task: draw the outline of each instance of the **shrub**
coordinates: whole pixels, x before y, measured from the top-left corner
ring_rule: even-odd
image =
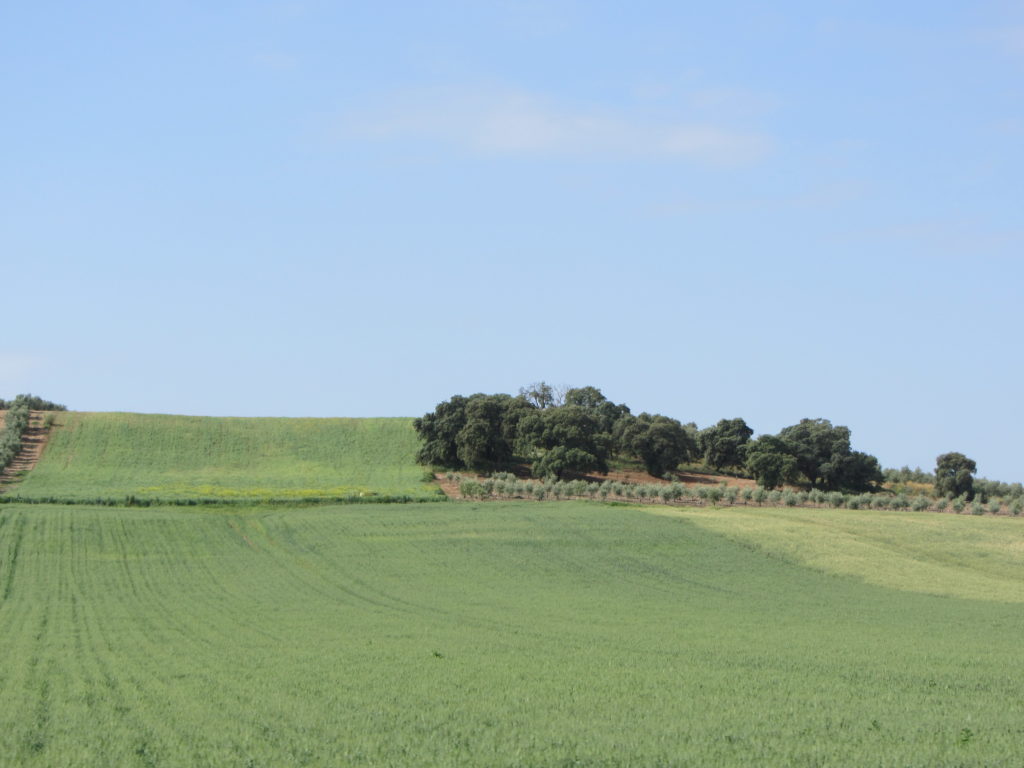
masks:
[[[1013,498],[1008,507],[1010,514],[1014,516],[1019,516],[1024,508],[1024,502],[1019,496]]]
[[[769,493],[763,488],[759,487],[754,489],[751,495],[753,501],[760,505],[764,503],[768,499]]]
[[[972,515],[983,515],[985,511],[985,507],[983,503],[978,499],[971,502],[970,509]]]
[[[958,514],[962,512],[967,504],[966,500],[964,496],[957,496],[951,501],[951,505],[954,512]]]
[[[459,486],[460,494],[466,498],[483,498],[489,495],[481,483],[471,480],[464,480]]]

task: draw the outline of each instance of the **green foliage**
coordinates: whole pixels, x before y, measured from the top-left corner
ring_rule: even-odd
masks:
[[[630,411],[626,406],[611,403],[594,387],[575,388],[562,392],[541,381],[521,390],[519,396],[478,394],[468,397],[456,396],[438,405],[434,410],[413,422],[422,443],[416,458],[422,463],[453,468],[468,468],[481,471],[498,469],[522,458],[532,462],[535,476],[553,475],[559,477],[570,472],[607,471],[607,461],[611,448],[611,432],[615,422]]]
[[[560,407],[534,410],[524,416],[519,423],[518,449],[520,453],[533,458],[532,474],[538,477],[553,476],[560,479],[566,472],[585,472],[594,471],[606,473],[608,469],[609,444],[606,436],[600,432],[600,423],[588,409],[573,404]]]
[[[939,455],[936,460],[935,483],[936,495],[953,496],[965,496],[968,502],[974,498],[973,475],[977,471],[976,463],[959,452],[953,452]]]
[[[599,432],[610,437],[616,424],[621,418],[630,415],[630,409],[624,404],[616,404],[606,399],[599,389],[591,386],[585,387],[568,389],[565,395],[565,405],[577,406],[588,411],[597,422]]]
[[[877,459],[867,454],[850,450],[850,430],[843,426],[833,426],[828,419],[802,419],[799,423],[783,429],[778,435],[796,461],[797,467],[811,485],[828,490],[868,491],[880,484],[884,479]]]
[[[490,495],[484,485],[476,481],[468,480],[463,480],[459,486],[460,494],[466,498],[483,498]]]
[[[973,488],[976,494],[981,495],[985,498],[1018,498],[1024,496],[1024,486],[1020,483],[1008,483],[989,480],[985,478],[973,478]]]
[[[935,479],[934,474],[926,473],[919,466],[912,470],[908,466],[904,466],[899,469],[886,469],[883,473],[885,481],[891,483],[902,483],[913,482],[925,484],[933,484]]]
[[[745,464],[746,468],[762,488],[769,489],[777,488],[784,483],[791,482],[796,478],[798,470],[796,458],[789,453],[787,445],[779,438],[771,435],[762,435],[745,447]]]
[[[140,499],[236,501],[282,499],[304,500],[379,496],[433,498],[437,490],[424,481],[424,469],[416,464],[417,438],[409,418],[347,419],[219,418],[133,414],[72,412],[62,417],[63,426],[55,427],[40,461],[17,488],[18,497],[80,500],[102,498],[120,501],[130,494]]]
[[[28,396],[19,396],[12,402],[6,404],[8,408],[4,417],[4,428],[0,435],[0,470],[5,469],[18,455],[21,449],[23,435],[29,424],[30,416]]]
[[[642,413],[637,417],[625,416],[617,422],[615,435],[616,443],[622,450],[638,457],[643,463],[648,473],[656,477],[661,477],[673,470],[682,462],[696,454],[696,445],[692,437],[679,421],[665,416]]]
[[[699,432],[698,437],[698,447],[706,465],[716,469],[742,465],[744,460],[743,450],[754,432],[741,417],[729,420],[723,418],[718,423]]]
[[[21,394],[11,401],[5,401],[0,398],[0,410],[6,410],[19,403],[23,403],[29,410],[44,411],[67,411],[66,406],[51,402],[30,394]]]
[[[1024,669],[1019,649],[1019,562],[976,536],[999,523],[998,537],[1020,547],[1018,520],[937,519],[934,548],[922,548],[920,526],[901,532],[873,514],[855,529],[848,513],[750,510],[776,527],[760,530],[755,544],[739,532],[717,533],[686,519],[572,501],[556,504],[478,503],[193,513],[189,510],[10,507],[0,510],[0,631],[4,640],[4,695],[0,700],[0,753],[10,765],[279,765],[586,766],[725,765],[835,765],[1016,765],[1022,707],[1013,693]],[[844,538],[877,555],[868,573],[912,573],[924,563],[944,564],[926,583],[955,587],[981,575],[1008,593],[1005,600],[934,597],[800,565],[792,552],[814,550],[836,524]],[[775,535],[792,529],[798,550],[780,549]],[[739,514],[703,508],[698,514],[728,523]]]
[[[459,469],[470,468],[479,470],[490,469],[506,465],[512,461],[520,419],[535,408],[524,400],[504,394],[490,395],[476,394],[469,397],[455,396],[437,406],[433,412],[413,421],[413,426],[422,441],[417,457],[419,463]]]

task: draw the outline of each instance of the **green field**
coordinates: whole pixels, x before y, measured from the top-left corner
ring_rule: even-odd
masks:
[[[428,498],[436,496],[436,489],[422,482],[423,469],[414,462],[418,443],[410,418],[349,419],[222,418],[116,413],[60,413],[40,463],[10,495],[29,499],[52,498],[63,500],[123,499],[130,494],[141,499],[206,499],[241,500],[339,498],[364,495],[405,496]]]
[[[578,502],[524,502],[241,509],[142,509],[8,504],[0,508],[0,691],[0,763],[16,765],[618,766],[739,765],[1020,766],[1024,761],[1024,599],[1020,592],[1024,530],[1016,521],[943,515],[764,510],[733,516],[733,510],[668,511]],[[841,538],[855,554],[837,561],[830,553]],[[981,571],[970,598],[952,596]],[[883,574],[871,584],[858,571]]]

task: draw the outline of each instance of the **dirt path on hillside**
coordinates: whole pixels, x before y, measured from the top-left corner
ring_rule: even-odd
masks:
[[[45,412],[31,410],[29,424],[22,436],[22,444],[21,449],[10,465],[0,472],[0,493],[4,493],[19,482],[26,473],[35,467],[44,449],[49,437],[50,428],[44,426]],[[5,416],[6,411],[0,411],[0,420]]]

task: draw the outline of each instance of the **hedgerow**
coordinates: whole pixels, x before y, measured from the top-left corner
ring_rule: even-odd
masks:
[[[4,429],[0,436],[0,471],[6,469],[21,451],[23,434],[28,427],[30,415],[30,410],[28,400],[20,396],[10,403],[5,403],[8,407],[4,420]]]

